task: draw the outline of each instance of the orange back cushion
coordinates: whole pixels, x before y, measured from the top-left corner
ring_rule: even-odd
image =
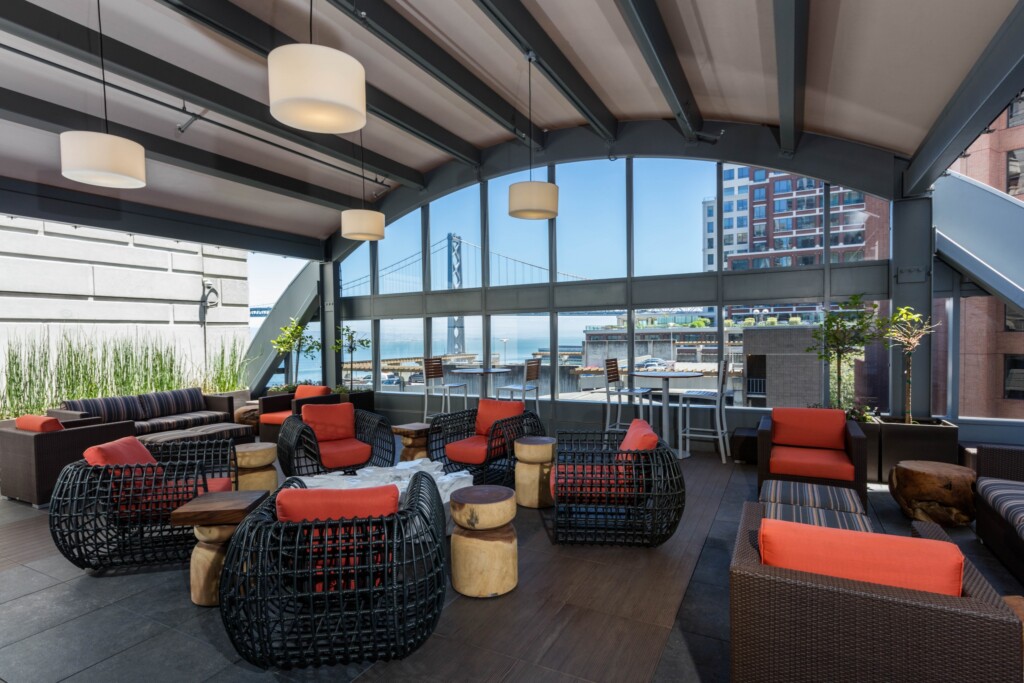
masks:
[[[954,596],[961,596],[964,558],[958,547],[953,543],[924,539],[828,528],[779,520],[762,519],[759,540],[762,563],[766,565],[853,580]]]
[[[638,450],[643,451],[652,450],[656,448],[658,444],[658,437],[650,425],[646,421],[639,419],[634,419],[620,445],[619,450],[624,451],[631,450],[636,451]]]
[[[294,393],[294,399],[300,399],[318,396],[323,396],[331,394],[331,388],[327,386],[313,385],[298,385]]]
[[[46,416],[32,415],[25,415],[18,417],[15,421],[15,428],[23,431],[44,432],[62,431],[64,428],[56,418]]]
[[[480,399],[475,424],[475,433],[487,437],[493,424],[499,420],[522,415],[525,409],[525,403],[514,401],[502,401],[491,399]]]
[[[339,404],[307,404],[302,406],[301,413],[302,420],[312,428],[318,441],[329,441],[355,438],[355,409],[353,403],[341,403]]]
[[[278,520],[284,522],[301,522],[319,520],[334,520],[384,516],[394,514],[398,511],[399,491],[397,485],[391,484],[385,486],[350,489],[282,489],[276,496],[276,511]]]
[[[107,443],[93,446],[85,450],[83,457],[91,465],[95,466],[118,465],[141,465],[156,464],[156,460],[141,442],[135,436],[129,436]]]
[[[794,408],[775,408],[772,412],[772,443],[782,445],[839,450],[845,449],[845,439],[846,417],[844,411],[836,409]]]

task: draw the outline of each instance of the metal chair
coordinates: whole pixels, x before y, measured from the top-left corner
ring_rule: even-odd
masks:
[[[423,421],[427,422],[429,417],[439,414],[446,414],[451,412],[451,389],[461,389],[464,400],[463,410],[468,409],[468,389],[466,383],[446,384],[444,380],[443,359],[438,357],[424,358],[424,406]],[[435,389],[441,389],[441,410],[437,413],[429,413],[428,409],[430,396],[435,394],[431,391]],[[442,381],[438,384],[432,382],[437,379]]]
[[[535,392],[535,412],[539,415],[540,411],[539,404],[539,382],[541,363],[541,359],[531,359],[525,361],[525,367],[524,382],[521,384],[508,385],[497,388],[496,398],[502,401],[502,391],[509,391],[508,400],[515,400],[516,391],[522,394],[522,402],[526,403],[528,392]]]
[[[622,420],[623,397],[629,398],[637,397],[637,417],[650,421],[653,415],[652,389],[645,387],[637,387],[629,388],[621,377],[619,371],[618,360],[613,358],[605,359],[606,381],[607,379],[606,397],[605,431],[623,431],[629,428],[629,423]],[[611,396],[618,396],[616,416],[614,423],[611,418],[612,410]],[[647,398],[647,418],[644,418],[644,398]]]
[[[731,458],[725,411],[726,385],[728,378],[729,362],[723,360],[718,363],[717,390],[685,389],[678,393],[680,404],[678,423],[679,444],[689,453],[691,439],[708,440],[716,441],[724,464]],[[690,410],[712,410],[711,427],[694,427],[690,419]]]

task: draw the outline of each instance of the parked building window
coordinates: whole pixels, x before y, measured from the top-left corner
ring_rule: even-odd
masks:
[[[755,205],[754,208],[754,219],[764,219],[766,216],[766,205]]]
[[[734,169],[724,169],[723,172],[723,180],[733,180],[735,173]]]
[[[792,266],[792,256],[784,256],[782,257],[775,257],[775,267],[788,267]]]
[[[753,201],[766,201],[766,187],[758,187],[753,189]],[[755,211],[758,209],[755,207]]]
[[[767,177],[767,171],[764,169],[755,169],[753,175],[753,181],[758,182],[765,181]]]
[[[726,229],[730,229],[734,227],[734,220],[732,217],[728,217],[724,219],[724,228]]]
[[[791,231],[793,228],[793,219],[790,217],[786,218],[775,218],[775,232],[784,231]]]
[[[738,270],[745,270],[749,269],[749,261],[746,259],[737,259],[731,262],[731,269],[735,271]]]
[[[714,233],[714,223],[709,221],[706,225],[706,229],[707,233]]]
[[[1010,103],[1008,111],[1008,127],[1024,125],[1024,92],[1022,92]]]
[[[708,254],[707,257],[707,265],[714,265],[714,255],[712,254]]]
[[[714,248],[714,238],[707,238],[707,248],[710,249]],[[726,243],[730,243],[728,240]]]
[[[736,219],[736,227],[741,228],[746,228],[748,225],[748,220],[747,216],[738,216]]]
[[[752,261],[752,267],[755,269],[763,269],[769,267],[769,258],[753,258]]]
[[[748,211],[748,200],[744,199],[736,200],[736,211]]]
[[[792,192],[792,183],[791,179],[784,179],[782,180],[776,180],[774,183],[774,192],[777,194],[781,193]]]
[[[777,213],[793,211],[793,199],[774,199],[774,205],[773,210]]]
[[[740,167],[737,172],[737,177],[741,179],[749,177],[749,167]]]
[[[1007,158],[1007,193],[1014,196],[1024,195],[1024,184],[1021,183],[1021,168],[1024,161],[1024,149],[1018,149],[1008,153]]]
[[[723,203],[723,211],[726,212],[732,212],[733,210],[734,203],[732,201],[728,201]]]
[[[1024,355],[1006,355],[1005,360],[1004,397],[1008,399],[1015,399],[1024,400]]]

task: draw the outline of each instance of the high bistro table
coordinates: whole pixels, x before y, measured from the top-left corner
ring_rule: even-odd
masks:
[[[510,368],[469,368],[467,369],[461,369],[453,370],[451,374],[457,374],[476,375],[481,376],[481,394],[479,398],[489,398],[490,391],[491,375],[510,373]]]
[[[671,379],[689,379],[702,377],[704,373],[692,371],[643,371],[631,373],[635,377],[658,378],[662,380],[662,439],[671,446],[671,436],[672,432],[669,399],[670,383]],[[682,443],[677,446],[677,453],[681,459],[690,457],[689,452],[682,450]]]

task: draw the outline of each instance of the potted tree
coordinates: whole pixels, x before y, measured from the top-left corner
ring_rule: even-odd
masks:
[[[345,355],[347,351],[349,359],[349,383],[347,387],[342,384],[335,388],[338,393],[347,396],[348,400],[352,402],[356,408],[369,411],[374,411],[374,392],[371,384],[369,388],[362,388],[358,391],[355,390],[354,371],[354,355],[357,350],[370,348],[371,343],[370,339],[359,335],[356,331],[347,326],[338,326],[338,335],[331,348],[335,352],[340,354],[340,362],[344,367]]]
[[[272,346],[278,353],[288,356],[291,361],[291,354],[294,354],[294,362],[289,362],[286,367],[286,385],[296,385],[300,361],[303,356],[311,360],[316,358],[321,348],[320,340],[305,333],[305,326],[301,324],[295,319],[291,318],[289,324],[280,328],[281,334],[270,342]]]
[[[903,359],[904,403],[901,415],[883,419],[880,440],[882,473],[886,476],[895,464],[904,459],[915,459],[957,463],[959,458],[957,426],[947,421],[934,419],[930,416],[914,417],[912,413],[913,354],[928,335],[932,334],[938,326],[910,307],[900,307],[893,315],[880,323],[882,334],[889,344],[900,349]]]

